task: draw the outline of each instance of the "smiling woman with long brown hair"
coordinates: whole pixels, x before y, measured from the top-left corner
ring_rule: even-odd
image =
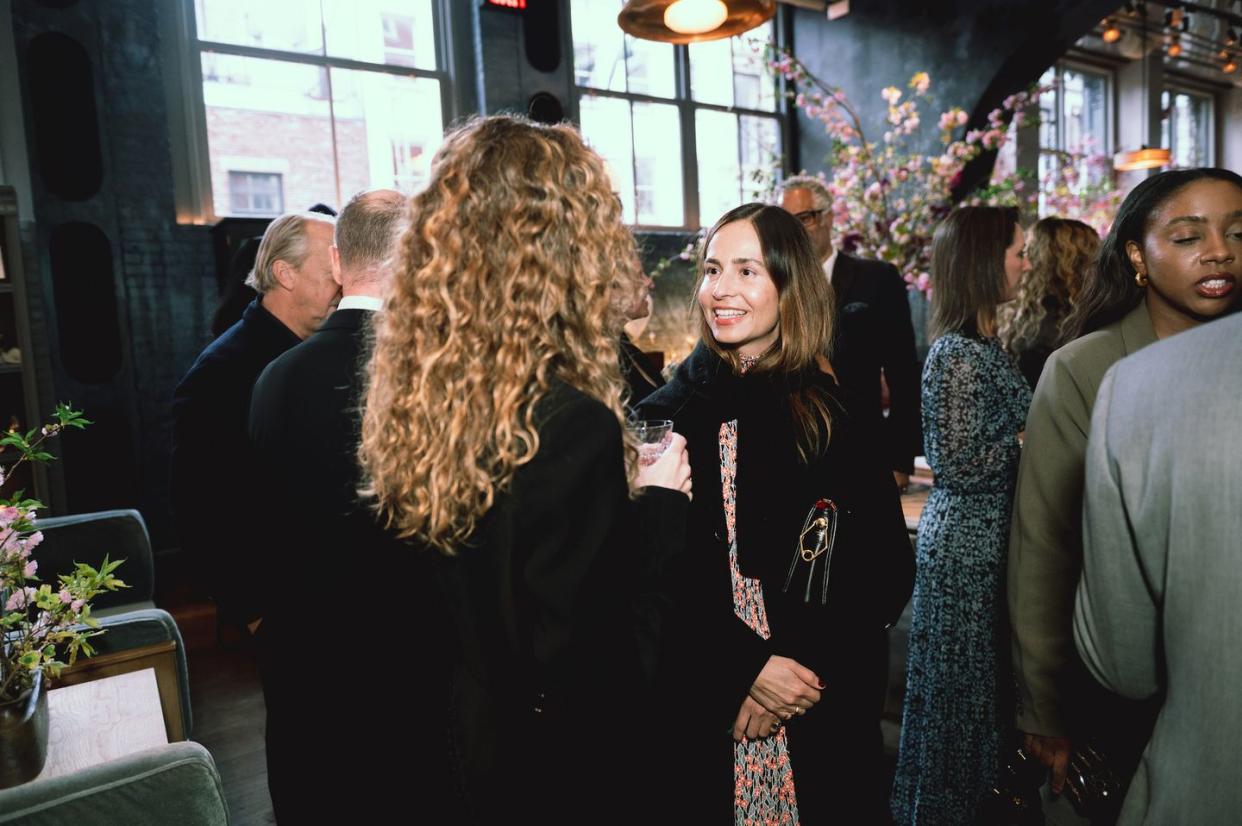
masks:
[[[676,611],[669,622],[669,653],[662,682],[677,696],[694,696],[691,707],[679,709],[678,746],[667,753],[673,764],[660,774],[675,779],[667,817],[652,821],[686,823],[771,823],[882,822],[882,776],[877,677],[885,627],[901,614],[913,581],[913,560],[896,489],[878,436],[879,421],[837,384],[825,368],[834,315],[832,294],[801,222],[779,207],[748,203],[724,214],[705,236],[694,309],[702,339],[670,381],[639,405],[643,416],[672,419],[685,434],[699,483],[689,518],[688,550],[675,570]]]
[[[626,470],[626,455],[636,456],[623,431],[623,386],[616,343],[618,297],[640,289],[636,253],[602,163],[570,125],[542,126],[516,117],[474,118],[445,137],[426,189],[414,197],[394,282],[377,326],[365,400],[360,456],[367,487],[381,521],[417,549],[438,553],[438,580],[453,622],[452,663],[426,663],[423,680],[451,676],[451,709],[411,709],[437,728],[447,714],[450,751],[462,792],[459,822],[599,820],[625,811],[624,775],[639,726],[660,601],[653,577],[665,554],[678,549],[690,475],[680,436],[652,466]],[[590,806],[608,806],[598,817],[586,813]]]

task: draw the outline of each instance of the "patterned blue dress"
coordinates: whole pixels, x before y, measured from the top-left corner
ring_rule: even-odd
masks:
[[[919,523],[903,723],[891,810],[897,823],[942,826],[974,823],[980,803],[996,780],[1001,731],[1010,724],[1009,710],[1000,709],[1000,675],[1008,672],[1008,646],[1000,634],[1004,604],[1005,564],[1012,500],[1020,449],[1017,433],[1023,429],[1032,391],[996,339],[984,339],[952,333],[935,340],[928,354],[922,379],[923,422],[926,454],[936,478]]]

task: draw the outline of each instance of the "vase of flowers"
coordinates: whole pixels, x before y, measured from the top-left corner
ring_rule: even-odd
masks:
[[[91,614],[90,600],[102,592],[128,587],[113,574],[123,560],[105,560],[98,570],[79,562],[71,573],[58,575],[56,586],[40,580],[33,552],[44,539],[35,522],[42,504],[17,490],[10,499],[0,498],[0,789],[25,782],[40,774],[46,758],[48,721],[46,684],[79,657],[95,653],[89,639],[103,632]],[[55,458],[45,450],[45,443],[69,427],[81,429],[90,423],[77,411],[59,404],[49,422],[35,431],[6,433],[0,440],[0,450],[15,450],[20,456],[7,470],[9,476],[23,462],[42,463]],[[0,468],[0,487],[7,474]]]

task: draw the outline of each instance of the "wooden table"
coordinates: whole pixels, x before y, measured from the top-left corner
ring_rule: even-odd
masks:
[[[901,502],[907,529],[912,537],[917,531],[919,520],[931,489],[932,478],[928,475],[917,475],[911,477],[907,492],[901,495]]]
[[[49,716],[49,744],[47,761],[39,779],[60,776],[132,753],[168,743],[154,668],[140,670],[55,689],[48,692]]]

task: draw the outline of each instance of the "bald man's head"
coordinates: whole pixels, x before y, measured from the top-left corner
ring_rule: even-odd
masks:
[[[342,287],[347,291],[358,284],[379,282],[387,277],[397,238],[406,214],[408,198],[395,190],[378,189],[358,193],[342,209],[336,221],[334,242]]]

